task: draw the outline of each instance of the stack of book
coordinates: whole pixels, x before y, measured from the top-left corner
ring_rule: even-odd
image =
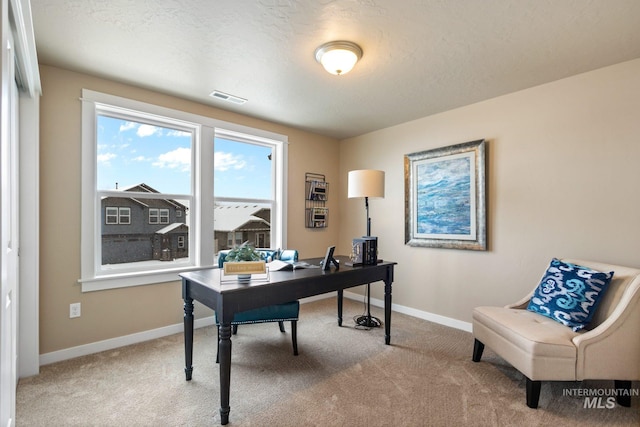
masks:
[[[355,266],[360,265],[373,265],[377,264],[377,237],[373,236],[364,236],[360,238],[353,239],[352,243],[351,264]]]

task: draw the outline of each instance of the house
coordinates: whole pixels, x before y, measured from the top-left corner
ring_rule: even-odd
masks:
[[[230,249],[247,241],[252,242],[257,248],[269,248],[271,244],[270,233],[271,210],[257,205],[226,204],[215,206],[214,220],[215,240],[216,254],[219,250]]]
[[[101,200],[102,226],[102,265],[153,260],[161,260],[165,261],[188,256],[188,226],[186,222],[188,207],[174,200],[168,199],[142,199],[127,197],[106,197]],[[122,190],[124,192],[136,192],[157,193],[159,192],[146,184],[142,183]]]
[[[3,37],[2,106],[2,286],[1,347],[13,342],[13,355],[2,353],[2,364],[20,360],[19,366],[11,365],[16,376],[35,375],[41,365],[127,342],[126,336],[146,337],[151,330],[172,333],[181,320],[178,281],[99,292],[81,292],[81,242],[82,126],[83,88],[288,136],[285,228],[288,247],[298,249],[302,258],[322,256],[329,245],[336,245],[336,253],[349,252],[352,238],[362,236],[367,225],[363,200],[347,198],[347,173],[356,169],[377,169],[386,171],[385,198],[370,201],[373,234],[377,236],[381,259],[398,261],[393,292],[394,309],[468,331],[474,306],[507,304],[530,291],[552,256],[588,259],[640,267],[638,246],[640,197],[638,160],[640,156],[640,52],[632,34],[620,32],[628,25],[623,16],[616,18],[621,23],[595,33],[594,24],[609,13],[595,14],[592,23],[576,10],[572,20],[585,23],[582,36],[551,38],[550,45],[567,41],[587,59],[593,49],[600,49],[597,61],[554,62],[555,67],[545,67],[551,52],[534,44],[501,65],[501,72],[486,79],[504,82],[503,93],[485,93],[486,81],[474,84],[472,92],[455,88],[444,96],[439,92],[453,77],[463,74],[470,79],[483,56],[472,50],[470,42],[457,44],[440,57],[422,54],[433,61],[423,68],[411,67],[415,84],[449,100],[448,109],[415,114],[403,122],[341,137],[312,131],[295,121],[322,114],[306,108],[326,98],[334,103],[325,113],[337,112],[354,124],[370,123],[376,107],[395,113],[405,109],[407,99],[390,90],[381,104],[368,98],[380,90],[363,84],[381,59],[372,52],[363,55],[362,71],[330,80],[319,72],[308,83],[325,88],[357,86],[361,108],[345,111],[328,90],[316,99],[309,98],[280,119],[267,119],[265,114],[245,115],[240,106],[196,102],[181,96],[181,88],[171,84],[163,91],[150,89],[138,69],[127,68],[127,78],[118,80],[55,63],[42,52],[20,55],[29,40],[21,40],[16,53],[8,55]],[[404,155],[478,139],[487,140],[487,252],[405,246],[405,220]],[[306,172],[322,173],[331,185],[327,204],[331,219],[326,229],[305,229],[304,178]],[[419,39],[405,38],[399,51],[385,54],[392,60],[407,51],[413,59],[419,47],[448,39],[447,33],[431,33],[431,25],[413,23],[426,32]],[[262,75],[278,75],[278,91],[287,92],[287,79],[265,66],[242,75],[236,69],[219,69],[218,75],[233,74],[237,89]],[[20,164],[10,158],[9,137],[10,111],[20,111]],[[15,55],[26,72],[18,75],[23,92],[10,103],[4,101],[14,77],[4,65]],[[467,25],[456,19],[456,28],[469,27],[475,35],[496,35],[496,22],[478,16]],[[522,88],[511,84],[518,76],[531,80],[551,69],[559,70],[562,76]],[[238,57],[256,55],[267,38],[255,30],[261,41],[235,50]],[[181,82],[215,86],[217,75],[184,76]],[[629,20],[638,23],[637,2],[603,2],[607,8],[627,4]],[[634,46],[602,45],[601,35],[614,33]],[[290,52],[302,49],[296,36],[280,39]],[[508,34],[488,46],[487,57],[513,38]],[[69,319],[68,306],[82,302],[82,319]],[[106,62],[116,47],[91,46]],[[525,29],[534,11],[525,10],[514,22]],[[398,68],[389,66],[384,73],[385,80],[398,81]],[[372,283],[372,304],[381,304],[382,290]],[[448,60],[465,57],[465,67],[447,68]],[[21,238],[20,260],[9,235]],[[304,64],[299,70],[313,75],[316,63]],[[211,317],[210,310],[196,310],[200,321]],[[3,7],[3,30],[16,11],[8,15]],[[559,15],[550,11],[544,19],[555,23]],[[457,101],[469,93],[475,99],[460,105]],[[535,60],[533,68],[521,67],[523,59]],[[360,288],[348,296],[359,299],[364,292]],[[395,31],[391,28],[378,32],[381,38]],[[544,6],[561,8],[563,2],[550,2]],[[21,310],[14,304],[19,287]],[[15,171],[11,184],[4,171]],[[435,83],[424,85],[426,77],[434,77]],[[162,58],[165,64],[177,62],[170,57]],[[22,1],[2,1],[12,7]],[[162,75],[163,69],[144,70]],[[204,62],[198,55],[188,62]],[[85,48],[82,35],[74,35]],[[52,13],[65,8],[46,9]]]

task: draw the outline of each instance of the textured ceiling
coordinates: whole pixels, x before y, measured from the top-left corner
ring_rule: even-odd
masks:
[[[204,0],[31,0],[39,62],[96,75],[337,138],[346,138],[584,72],[640,57],[640,1],[634,0]],[[356,41],[364,50],[363,58],[349,74],[334,77],[323,70],[314,57],[314,49],[324,42],[342,39]],[[241,107],[208,97],[216,89],[249,100]]]

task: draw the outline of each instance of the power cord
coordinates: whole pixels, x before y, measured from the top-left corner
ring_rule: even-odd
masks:
[[[355,329],[369,330],[373,328],[381,327],[382,321],[374,316],[370,315],[370,307],[367,303],[370,299],[368,294],[369,286],[367,286],[363,302],[364,307],[364,311],[362,315],[358,316],[354,316],[353,320],[356,324]]]

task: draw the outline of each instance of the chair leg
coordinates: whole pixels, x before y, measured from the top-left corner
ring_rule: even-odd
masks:
[[[237,324],[233,325],[232,326],[232,331],[233,335],[236,335],[237,334],[238,326]]]
[[[617,392],[616,396],[616,400],[618,404],[624,407],[631,407],[631,388],[632,382],[624,380],[614,380],[614,386]]]
[[[298,356],[297,337],[297,321],[293,320],[292,322],[291,320],[291,332],[292,336],[293,352],[294,356]]]
[[[484,344],[478,340],[474,338],[474,345],[473,354],[472,358],[473,362],[479,362],[483,353],[484,348]]]
[[[284,333],[285,331],[284,323],[283,321],[279,321],[278,323],[279,325],[280,332]]]
[[[536,409],[538,406],[539,397],[541,388],[541,381],[533,381],[526,377],[526,403],[529,408]]]

